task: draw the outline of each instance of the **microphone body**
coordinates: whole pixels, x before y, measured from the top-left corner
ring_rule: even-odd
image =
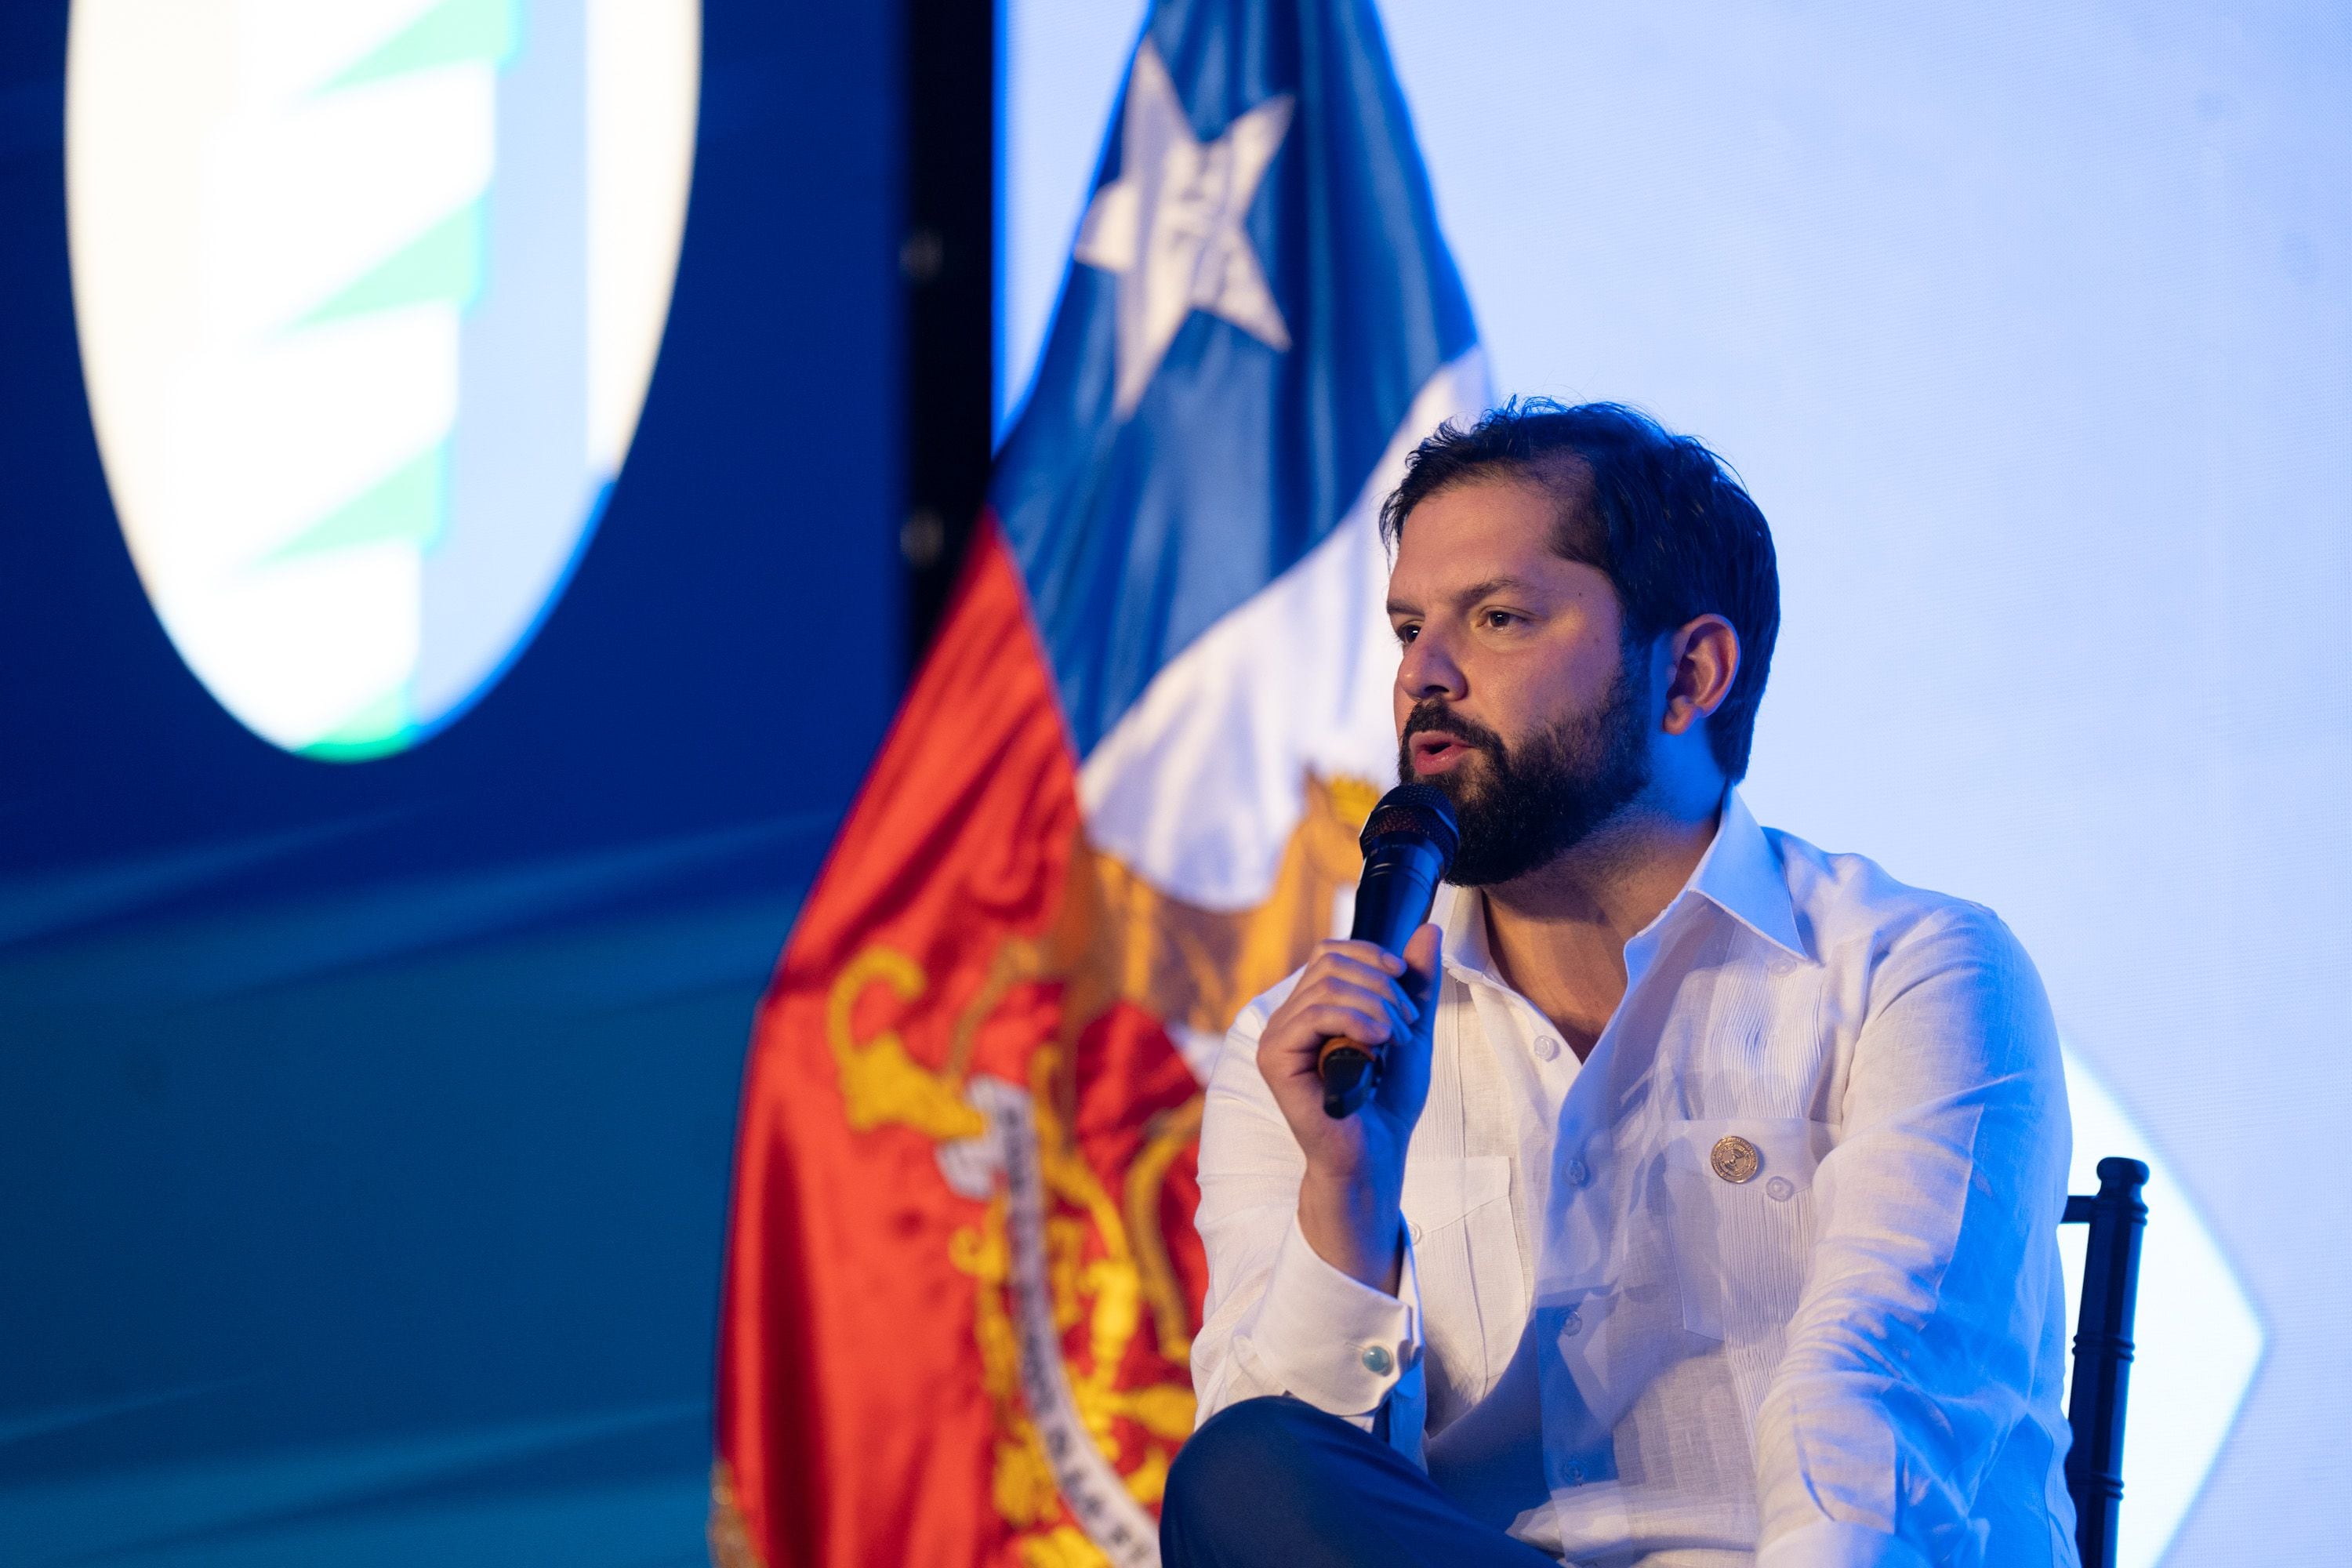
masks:
[[[1409,783],[1389,792],[1369,816],[1360,841],[1366,861],[1356,897],[1350,936],[1401,956],[1411,935],[1427,920],[1438,884],[1444,879],[1458,844],[1458,829],[1450,800],[1436,786]],[[1360,1110],[1379,1083],[1382,1060],[1356,1042],[1339,1038],[1327,1043],[1318,1060],[1326,1114],[1337,1120]],[[1425,1005],[1434,1005],[1433,989]]]

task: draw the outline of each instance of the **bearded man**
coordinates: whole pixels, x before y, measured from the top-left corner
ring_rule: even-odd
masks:
[[[1172,1467],[1163,1508],[1163,1555],[1171,1567],[1389,1563],[1790,1568],[2074,1563],[2073,1513],[2063,1482],[2063,1289],[2055,1240],[2070,1143],[2057,1041],[2036,972],[2003,924],[1981,907],[1901,885],[1871,862],[1759,827],[1738,795],[1779,621],[1777,568],[1768,526],[1739,482],[1708,449],[1621,406],[1516,404],[1423,443],[1381,519],[1395,554],[1388,611],[1402,650],[1394,695],[1402,776],[1444,789],[1462,826],[1449,885],[1400,962],[1368,943],[1331,941],[1234,1024],[1210,1087],[1199,1158],[1209,1303],[1192,1361],[1202,1425]],[[1336,1037],[1385,1055],[1383,1079],[1361,1112],[1327,1116],[1316,1062]]]

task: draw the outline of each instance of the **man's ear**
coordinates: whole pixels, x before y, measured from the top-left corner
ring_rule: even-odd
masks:
[[[1711,613],[1696,617],[1669,635],[1666,650],[1667,681],[1662,726],[1668,734],[1681,735],[1696,730],[1724,702],[1736,680],[1741,655],[1738,635],[1725,617]]]

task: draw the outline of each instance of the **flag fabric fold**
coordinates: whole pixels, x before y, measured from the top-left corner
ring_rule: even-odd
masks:
[[[1193,1423],[1187,1359],[1206,1275],[1192,1221],[1200,1082],[1234,1012],[1342,921],[1359,865],[1353,835],[1394,765],[1377,505],[1415,438],[1485,400],[1474,331],[1370,0],[1167,0],[1152,8],[1129,73],[1034,384],[1006,444],[955,600],[800,917],[758,1016],[745,1078],[720,1335],[711,1549],[724,1568],[899,1563],[1150,1564],[1167,1466]]]

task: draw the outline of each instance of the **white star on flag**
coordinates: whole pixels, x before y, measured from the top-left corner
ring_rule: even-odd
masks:
[[[1097,191],[1085,216],[1074,252],[1078,262],[1116,274],[1116,413],[1123,417],[1133,411],[1186,318],[1196,309],[1208,310],[1282,352],[1292,343],[1257,256],[1241,226],[1263,176],[1286,133],[1295,100],[1286,94],[1269,99],[1232,121],[1223,135],[1206,144],[1197,138],[1162,59],[1148,38],[1138,50],[1121,123],[1121,175]]]

